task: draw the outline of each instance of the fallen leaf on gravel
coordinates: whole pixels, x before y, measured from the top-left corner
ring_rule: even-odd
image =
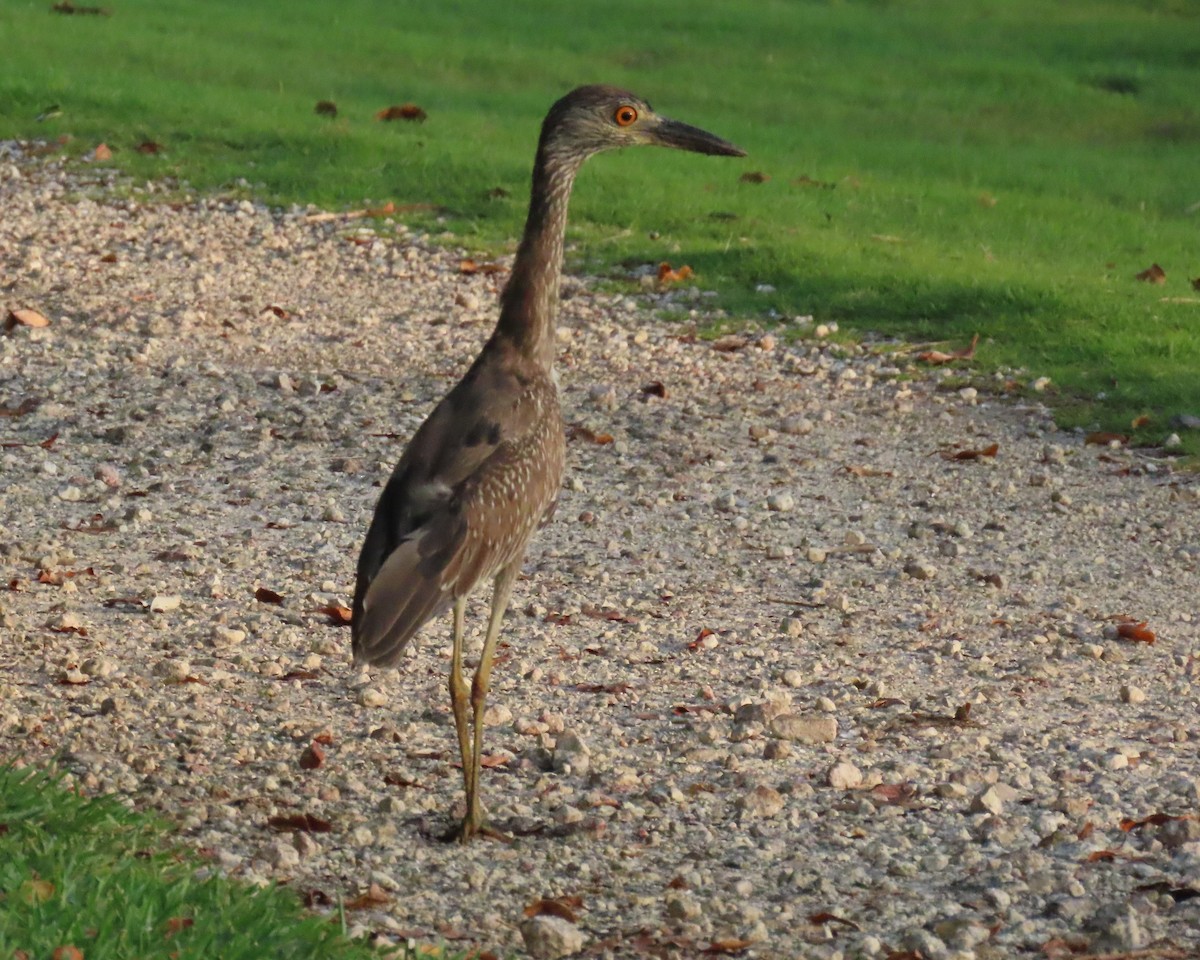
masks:
[[[334,743],[333,733],[328,730],[324,730],[313,737],[313,742],[326,746],[331,745]]]
[[[315,104],[314,113],[321,116],[336,117],[338,113],[338,109],[335,102],[328,100],[320,100]]]
[[[764,183],[770,180],[770,175],[760,171],[748,171],[741,174],[739,178],[739,182],[759,184]]]
[[[735,335],[729,335],[717,339],[711,343],[711,348],[718,352],[733,352],[745,348],[749,342],[747,338]]]
[[[634,624],[638,621],[616,610],[602,609],[590,606],[582,606],[580,613],[589,617],[607,621]]]
[[[391,898],[378,884],[372,883],[367,891],[344,903],[344,910],[360,910],[386,904],[391,902]]]
[[[1193,899],[1200,898],[1200,888],[1192,886],[1180,887],[1174,887],[1167,881],[1162,880],[1137,886],[1135,889],[1139,891],[1149,891],[1168,894],[1176,903],[1186,902]]]
[[[999,448],[999,443],[993,443],[986,447],[979,449],[968,449],[955,451],[945,450],[941,451],[941,456],[945,459],[951,461],[972,461],[984,458],[993,458],[997,455]]]
[[[15,406],[0,405],[0,416],[14,418],[23,416],[37,409],[40,405],[41,401],[32,397],[27,397]]]
[[[44,328],[50,324],[50,320],[38,311],[26,308],[9,309],[6,318],[6,329],[10,330],[19,325],[32,328]]]
[[[666,885],[668,889],[690,889],[688,882],[681,875],[676,875]]]
[[[1197,818],[1193,815],[1170,815],[1162,813],[1156,813],[1141,819],[1124,818],[1120,821],[1119,827],[1124,833],[1139,829],[1145,826],[1160,826],[1169,822],[1184,821]]]
[[[1166,283],[1166,273],[1160,265],[1152,262],[1151,266],[1135,275],[1135,279],[1142,281],[1160,285]]]
[[[469,258],[460,260],[458,271],[463,274],[470,275],[479,273],[486,274],[493,274],[505,272],[507,268],[502,264],[494,262],[485,262],[481,263]]]
[[[423,786],[418,781],[414,780],[397,773],[387,773],[383,779],[385,784],[404,788],[417,787]]]
[[[1118,637],[1122,639],[1150,644],[1154,644],[1157,638],[1155,632],[1147,628],[1147,621],[1133,622],[1119,623],[1116,628]]]
[[[406,103],[401,105],[393,105],[378,111],[375,115],[375,119],[381,121],[391,121],[400,119],[412,122],[424,122],[428,116],[425,110],[415,104]]]
[[[298,831],[312,833],[329,833],[333,830],[332,823],[308,813],[296,813],[298,814],[279,815],[268,818],[268,826],[278,831]]]
[[[867,706],[871,709],[880,709],[898,705],[902,705],[906,702],[897,698],[878,698]]]
[[[323,748],[320,744],[313,742],[304,749],[301,754],[298,763],[301,769],[312,770],[320,768],[325,763],[325,752]]]
[[[574,424],[567,427],[566,432],[568,440],[573,440],[577,438],[582,439],[598,445],[605,445],[613,443],[614,439],[612,435],[605,433],[598,433],[582,425]]]
[[[932,350],[917,354],[917,359],[924,362],[935,365],[944,364],[959,359],[972,359],[980,336],[976,333],[968,346],[957,351],[947,352]]]
[[[269,313],[280,319],[287,320],[292,318],[292,312],[276,304],[268,304],[259,311],[259,316],[262,317]]]
[[[724,939],[714,941],[701,952],[706,955],[733,955],[743,952],[754,944],[754,941],[741,939]]]
[[[661,262],[657,269],[657,278],[659,282],[665,284],[681,282],[693,276],[693,271],[691,267],[687,265],[683,265],[677,270],[673,269],[669,262]]]
[[[665,399],[668,394],[664,385],[661,381],[655,381],[641,387],[641,394],[645,397],[652,396]]]
[[[576,895],[559,896],[561,897],[539,899],[526,906],[523,913],[526,918],[542,915],[556,916],[573,923],[578,923],[578,915],[576,911],[583,909],[583,903],[582,898]]]
[[[284,601],[284,596],[275,591],[265,587],[260,587],[255,590],[255,599],[259,602],[270,604],[280,604]]]
[[[118,597],[114,598],[109,598],[102,601],[102,606],[109,608],[121,606],[128,606],[140,609],[146,609],[149,605],[144,599],[136,597]]]
[[[820,912],[809,915],[808,919],[810,923],[818,925],[836,924],[847,927],[848,929],[857,930],[862,929],[855,922],[841,917],[829,912]]]
[[[883,802],[887,804],[902,804],[916,797],[916,789],[911,783],[893,783],[889,784],[878,784],[869,791],[874,800]]]
[[[168,939],[178,933],[193,926],[195,921],[190,917],[171,917],[166,921],[164,933],[164,937]]]
[[[325,615],[331,624],[337,626],[350,626],[352,618],[352,609],[339,604],[330,604],[317,608],[316,612]]]
[[[492,754],[482,756],[479,762],[481,767],[494,769],[505,766],[514,758],[507,754]]]
[[[702,628],[694,639],[687,645],[687,649],[694,651],[701,649],[704,640],[709,637],[715,635],[715,631],[708,628]]]
[[[1114,442],[1124,444],[1129,441],[1129,437],[1123,434],[1105,431],[1096,431],[1086,435],[1085,440],[1085,444],[1090,445],[1108,445]]]

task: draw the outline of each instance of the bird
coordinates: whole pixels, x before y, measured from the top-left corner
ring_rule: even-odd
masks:
[[[465,816],[447,837],[465,842],[477,835],[498,835],[485,826],[479,788],[485,707],[500,628],[530,539],[554,512],[564,471],[566,437],[554,367],[559,290],[569,198],[578,171],[589,156],[617,147],[654,145],[711,155],[746,156],[741,148],[699,128],[659,115],[642,97],[610,85],[589,85],[576,88],[553,104],[542,123],[532,175],[532,189],[524,231],[500,300],[499,316],[493,332],[464,376],[441,400],[414,434],[380,495],[358,559],[351,618],[353,658],[358,666],[394,666],[411,638],[431,619],[452,610],[452,649],[448,687],[463,769]],[[469,689],[463,673],[465,616],[469,594],[486,581],[493,583],[490,614],[476,671]]]

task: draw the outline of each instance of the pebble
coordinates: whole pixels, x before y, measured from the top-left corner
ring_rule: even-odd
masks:
[[[583,949],[586,941],[583,934],[576,925],[561,917],[550,915],[539,915],[522,920],[519,928],[527,953],[536,960],[554,960],[577,953]]]
[[[149,606],[150,611],[154,613],[165,613],[172,612],[179,609],[182,601],[181,597],[177,595],[156,595],[151,600]]]
[[[1146,698],[1145,692],[1138,687],[1128,684],[1123,684],[1120,688],[1120,700],[1124,703],[1132,705],[1136,705],[1145,702]]]
[[[974,813],[988,813],[998,816],[1003,813],[1005,804],[1000,792],[995,785],[991,785],[977,793],[972,799],[969,810]]]
[[[362,689],[359,694],[359,703],[365,707],[374,708],[385,706],[389,701],[388,696],[382,691],[374,687],[367,686]]]
[[[778,815],[784,808],[785,802],[783,797],[778,790],[765,785],[759,785],[754,788],[739,798],[738,805],[744,817],[756,818],[769,818]]]
[[[837,738],[838,724],[836,718],[821,714],[798,715],[794,714],[783,714],[770,720],[769,728],[772,735],[781,739],[807,744],[830,742]]]
[[[785,513],[790,512],[794,509],[795,503],[793,496],[786,491],[772,494],[768,497],[767,502],[768,509],[778,512]]]
[[[905,564],[904,569],[904,573],[916,580],[926,581],[934,579],[937,574],[937,568],[927,560],[923,559],[914,559]]]
[[[863,783],[863,775],[857,766],[847,761],[841,761],[830,768],[827,774],[827,782],[832,788],[845,790],[857,788]]]

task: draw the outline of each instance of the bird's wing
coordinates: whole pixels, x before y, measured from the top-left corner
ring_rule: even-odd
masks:
[[[513,448],[530,435],[538,419],[538,404],[531,401],[530,385],[498,365],[477,364],[422,425],[401,458],[379,501],[359,559],[352,622],[354,655],[359,662],[394,664],[407,642],[425,622],[447,609],[454,596],[467,593],[484,570],[477,556],[482,540],[469,535],[486,525],[479,494],[487,489],[479,481],[510,463]]]

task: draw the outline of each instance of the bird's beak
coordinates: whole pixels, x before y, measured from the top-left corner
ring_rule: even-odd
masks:
[[[649,132],[649,141],[653,144],[705,154],[742,157],[747,153],[735,145],[708,132],[688,124],[666,118],[662,118]]]

